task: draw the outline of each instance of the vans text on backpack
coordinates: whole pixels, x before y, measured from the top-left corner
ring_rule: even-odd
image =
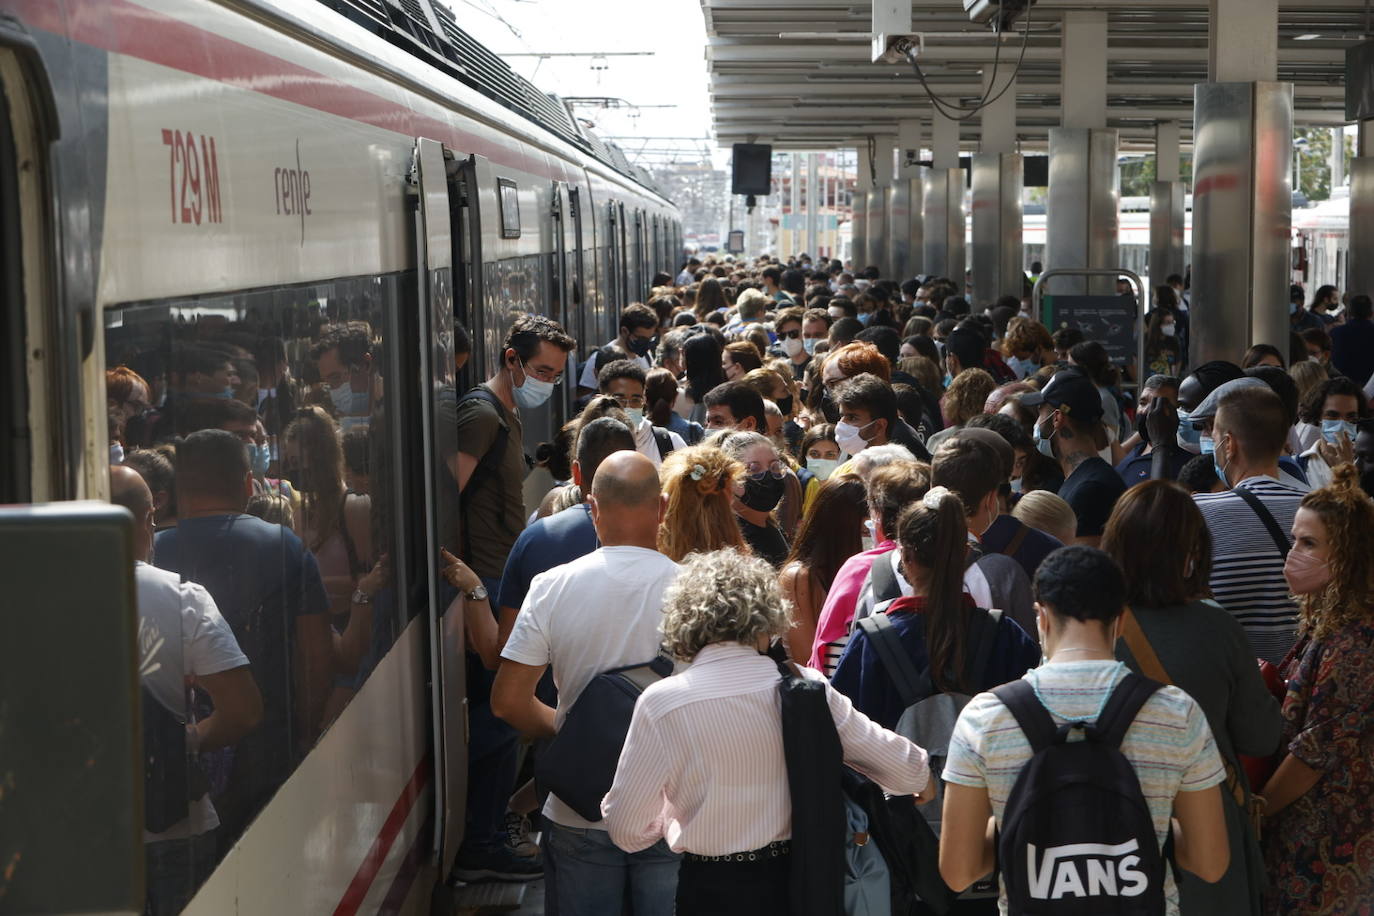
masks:
[[[1126,675],[1113,691],[1096,723],[1072,722],[1059,726],[1040,702],[1030,681],[1018,680],[992,690],[1014,716],[1032,748],[1032,756],[1022,768],[1007,800],[996,848],[1010,914],[1024,913],[1089,916],[1164,914],[1166,909],[1165,864],[1172,861],[1172,832],[1160,850],[1153,820],[1134,767],[1121,751],[1122,740],[1143,705],[1163,685],[1132,673]],[[1084,740],[1068,741],[1071,731],[1082,729]]]

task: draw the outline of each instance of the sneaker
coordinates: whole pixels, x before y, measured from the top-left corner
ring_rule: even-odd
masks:
[[[492,849],[467,848],[461,849],[453,871],[453,876],[464,882],[488,881],[523,882],[537,880],[543,877],[542,855],[537,850],[533,856],[518,855],[504,844]]]
[[[526,816],[514,811],[508,811],[506,815],[506,846],[518,856],[527,858],[539,855],[539,848],[532,836],[532,829],[530,819]]]

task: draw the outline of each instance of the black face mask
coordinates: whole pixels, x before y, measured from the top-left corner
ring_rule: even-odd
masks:
[[[633,336],[628,341],[629,349],[637,356],[643,357],[653,348],[654,342],[654,338],[645,338]]]
[[[751,476],[746,479],[744,494],[741,498],[741,502],[750,509],[762,512],[771,512],[779,503],[784,493],[785,485],[784,480],[773,477],[771,473],[766,472],[758,477]]]
[[[790,395],[784,397],[778,398],[775,402],[781,412],[785,417],[791,413],[793,404],[793,397]]]
[[[830,391],[827,387],[823,389],[821,401],[821,410],[827,422],[831,424],[835,424],[839,421],[841,414],[840,408],[833,402]]]

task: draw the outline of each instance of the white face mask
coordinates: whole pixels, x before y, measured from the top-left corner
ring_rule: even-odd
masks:
[[[833,320],[839,320],[846,316],[844,309],[837,307],[831,307],[826,310]]]
[[[861,428],[841,421],[835,425],[836,442],[844,452],[852,457],[867,447],[868,441],[862,434],[863,430],[873,426],[872,422]]]
[[[1165,336],[1170,337],[1174,337],[1176,333],[1176,325],[1171,323],[1161,325],[1161,333]]]
[[[111,466],[118,465],[122,463],[125,454],[123,446],[119,443],[112,443],[109,447],[109,462]]]
[[[862,549],[866,552],[874,549],[876,545],[876,525],[872,519],[866,519],[864,522],[865,534],[861,536],[861,543]]]
[[[512,386],[513,394],[518,406],[522,408],[535,408],[546,402],[552,394],[555,386],[553,382],[546,382],[534,377],[526,370],[524,383],[518,386]]]
[[[803,352],[805,348],[803,340],[799,338],[784,338],[782,342],[782,350],[790,357],[795,357]]]

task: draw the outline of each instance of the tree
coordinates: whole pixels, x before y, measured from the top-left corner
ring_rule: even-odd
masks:
[[[1151,191],[1151,183],[1156,180],[1156,157],[1151,154],[1139,159],[1123,161],[1120,165],[1120,195],[1124,197],[1133,196],[1149,196]],[[1192,155],[1185,154],[1180,157],[1180,177],[1185,182],[1191,185],[1192,171]]]

